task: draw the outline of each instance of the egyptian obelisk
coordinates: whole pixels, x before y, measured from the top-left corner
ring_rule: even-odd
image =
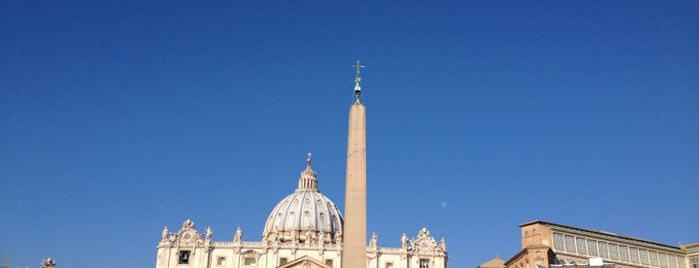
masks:
[[[354,89],[355,99],[350,108],[349,114],[346,175],[344,228],[343,235],[342,268],[367,268],[366,241],[366,126],[366,120],[365,107],[360,103],[361,87],[361,82],[360,71],[363,66],[357,61],[356,65],[351,66],[356,69],[355,85]]]

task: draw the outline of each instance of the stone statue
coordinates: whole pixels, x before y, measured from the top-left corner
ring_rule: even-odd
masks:
[[[420,231],[418,235],[418,239],[428,237],[430,236],[430,232],[425,228],[423,227]]]
[[[44,268],[54,268],[56,264],[56,262],[50,257],[47,259],[42,261],[41,263],[41,267]]]
[[[336,244],[341,245],[342,243],[342,234],[340,232],[336,232],[334,237],[335,241]]]
[[[212,236],[213,232],[210,226],[208,226],[206,230],[206,241],[211,241]]]
[[[242,234],[242,230],[238,227],[235,233],[233,242],[241,242]]]
[[[443,251],[446,251],[446,245],[447,247],[445,240],[445,239],[443,236],[440,241],[440,246]]]
[[[192,229],[194,228],[194,224],[192,220],[191,219],[187,219],[183,224],[182,230],[183,229]]]
[[[293,230],[292,232],[292,236],[291,240],[292,240],[291,242],[295,244],[298,242],[298,234],[296,230]]]
[[[321,246],[323,246],[324,242],[324,238],[325,236],[323,232],[319,232],[318,239],[318,244]]]
[[[310,228],[309,228],[306,233],[306,239],[305,243],[308,245],[312,244],[311,243],[312,237],[312,232]]]
[[[377,234],[374,232],[371,237],[369,246],[372,248],[377,248]]]
[[[169,227],[165,226],[162,232],[162,241],[168,240],[167,239],[169,232],[168,228]]]
[[[407,249],[407,245],[408,239],[405,233],[404,232],[401,238],[401,248],[405,249],[406,247]]]

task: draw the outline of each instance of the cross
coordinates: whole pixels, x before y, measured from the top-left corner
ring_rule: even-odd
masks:
[[[360,87],[361,79],[360,72],[361,68],[365,68],[366,66],[361,65],[359,60],[358,59],[355,65],[351,65],[351,67],[356,69],[355,86],[354,88],[356,100],[358,101],[361,93],[361,85]]]
[[[355,65],[351,65],[351,67],[356,69],[356,76],[358,77],[360,76],[360,72],[361,68],[365,68],[367,66],[360,65],[360,61],[358,59]]]

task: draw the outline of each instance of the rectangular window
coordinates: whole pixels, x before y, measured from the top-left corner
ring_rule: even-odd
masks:
[[[222,256],[218,256],[216,260],[216,265],[219,266],[225,266],[226,264],[226,257]]]
[[[178,264],[189,264],[190,257],[191,253],[191,251],[180,251],[179,253],[178,260]]]
[[[588,254],[592,256],[599,256],[597,249],[597,241],[593,240],[587,240],[587,242]]]
[[[609,255],[611,259],[618,260],[619,258],[618,252],[618,248],[616,244],[611,244],[611,243],[607,246],[609,246]]]
[[[663,253],[659,253],[659,259],[658,257],[659,263],[659,265],[662,267],[668,267],[667,256],[667,254]]]
[[[689,259],[689,264],[690,268],[699,268],[699,255],[694,255],[696,256],[690,256]]]
[[[650,264],[654,266],[658,266],[658,257],[657,252],[653,251],[649,251]]]
[[[629,250],[630,252],[630,261],[634,263],[639,263],[639,252],[638,248],[631,247]]]
[[[572,253],[576,253],[575,243],[575,239],[573,236],[567,235],[565,237],[565,245],[566,251]]]
[[[599,256],[603,258],[607,258],[608,256],[608,248],[607,243],[599,241],[601,242],[598,243],[599,251]]]
[[[393,263],[391,262],[386,262],[385,264],[385,268],[393,268]]]
[[[620,260],[627,262],[629,262],[629,259],[628,246],[619,245],[619,250]]]
[[[639,252],[639,256],[641,264],[649,264],[649,255],[648,250],[644,249],[640,249]]]
[[[677,268],[677,257],[674,255],[668,255],[669,259],[669,267],[672,268]]]
[[[429,260],[425,259],[420,259],[419,264],[419,268],[429,268]]]
[[[565,250],[564,245],[564,238],[563,234],[558,233],[554,233],[553,235],[554,245],[554,249],[557,250],[563,251]]]
[[[287,264],[288,260],[287,258],[280,258],[279,260],[279,264],[280,266],[286,264]]]
[[[333,260],[331,259],[326,259],[325,262],[325,264],[331,267],[333,267]]]
[[[586,242],[584,238],[578,237],[577,239],[576,237],[577,250],[578,254],[580,254],[587,255]]]
[[[256,265],[256,259],[253,257],[245,257],[244,260],[244,265],[247,266],[252,266]]]

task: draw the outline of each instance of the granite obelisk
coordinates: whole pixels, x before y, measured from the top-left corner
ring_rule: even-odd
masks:
[[[361,84],[360,70],[364,67],[357,61],[356,65],[351,66],[356,69],[355,85],[354,89],[355,99],[350,108],[349,114],[346,173],[344,229],[343,234],[342,268],[367,268],[366,241],[366,237],[367,233],[366,228],[366,119],[365,108],[360,101],[361,89]]]

